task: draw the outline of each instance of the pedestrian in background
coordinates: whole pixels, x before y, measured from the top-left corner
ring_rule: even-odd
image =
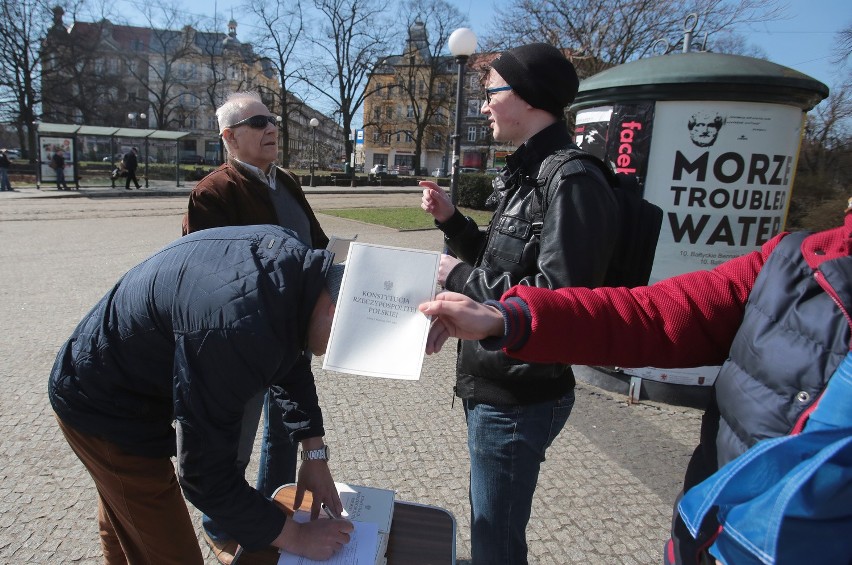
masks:
[[[290,172],[274,164],[278,151],[278,122],[255,92],[232,93],[216,112],[222,139],[228,154],[227,162],[201,180],[191,192],[183,224],[183,234],[215,227],[239,225],[272,224],[291,229],[305,245],[324,249],[328,241],[295,176]],[[284,391],[264,390],[249,401],[243,422],[238,463],[244,471],[249,463],[261,414],[265,414],[256,489],[269,498],[279,486],[293,482],[296,476],[297,446],[291,441],[282,423],[287,418],[273,398]],[[204,514],[202,521],[204,537],[221,564],[229,565],[233,559],[237,544],[232,534]],[[300,363],[310,367],[310,355],[307,351]]]
[[[123,156],[122,163],[126,172],[126,190],[130,190],[130,185],[131,181],[134,183],[137,190],[141,188],[140,184],[136,176],[136,171],[138,167],[138,150],[136,147],[132,147],[132,149]]]
[[[11,191],[13,190],[10,183],[9,174],[9,170],[11,163],[8,157],[6,148],[5,149],[0,150],[0,191]]]
[[[425,180],[421,207],[432,215],[456,257],[442,255],[439,268],[439,284],[477,300],[497,299],[515,284],[552,288],[573,286],[594,287],[603,283],[618,233],[616,199],[600,168],[581,159],[567,161],[549,178],[538,177],[546,159],[561,150],[575,148],[563,111],[574,100],[579,82],[574,68],[561,51],[547,44],[531,44],[509,50],[493,61],[485,79],[485,99],[481,110],[492,130],[495,141],[517,145],[518,149],[506,158],[507,164],[494,181],[497,209],[486,231],[481,231],[471,218],[464,217],[437,184]],[[549,446],[565,425],[574,404],[574,376],[570,366],[562,363],[523,363],[509,358],[501,351],[486,351],[475,341],[461,341],[459,347],[455,392],[464,402],[470,460],[471,548],[474,565],[527,564],[526,531],[540,469]]]
[[[57,148],[48,165],[55,171],[57,190],[71,190],[66,183],[64,170],[65,166],[65,158],[62,150]]]

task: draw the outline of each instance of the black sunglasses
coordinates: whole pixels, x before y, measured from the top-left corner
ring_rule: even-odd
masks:
[[[278,117],[270,115],[255,115],[226,127],[231,129],[239,126],[246,125],[255,129],[265,129],[268,124],[277,125],[278,123]]]

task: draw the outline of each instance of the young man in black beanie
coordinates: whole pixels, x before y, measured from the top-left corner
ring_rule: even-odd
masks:
[[[544,161],[558,150],[574,148],[563,111],[574,100],[579,82],[574,67],[558,49],[546,44],[530,44],[509,50],[493,61],[485,80],[485,99],[481,111],[487,118],[496,141],[518,145],[494,183],[497,208],[487,230],[482,233],[472,219],[463,216],[435,183],[425,181],[421,207],[433,215],[455,257],[442,255],[438,281],[448,290],[462,293],[480,302],[499,297],[512,286],[520,284],[552,289],[564,287],[594,287],[602,285],[618,232],[616,200],[603,174],[595,165],[578,158],[565,163],[548,179],[542,177]],[[470,488],[473,564],[527,564],[527,547],[525,535],[540,466],[547,449],[566,422],[574,403],[574,375],[568,365],[523,363],[509,358],[500,351],[485,351],[477,341],[459,341],[456,394],[464,401],[471,461]]]

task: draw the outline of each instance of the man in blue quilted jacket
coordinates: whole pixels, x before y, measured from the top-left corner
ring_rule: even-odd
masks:
[[[328,466],[322,415],[306,350],[318,355],[325,353],[343,269],[327,251],[309,249],[288,230],[275,226],[243,226],[203,230],[173,242],[127,272],[86,315],[59,352],[49,380],[49,396],[63,434],[92,477],[97,489],[101,541],[106,563],[163,564],[203,564],[202,555],[183,497],[223,526],[247,549],[260,549],[272,545],[317,560],[327,559],[348,542],[352,526],[347,520],[316,520],[302,525],[286,518],[284,511],[247,484],[236,459],[245,402],[270,386],[279,402],[288,404],[286,428],[309,456],[299,470],[297,506],[306,488],[313,493],[312,515],[316,517],[323,502],[339,515],[343,509]]]

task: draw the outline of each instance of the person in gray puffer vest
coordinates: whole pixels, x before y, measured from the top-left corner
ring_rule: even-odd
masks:
[[[687,467],[682,490],[687,494],[725,465],[738,465],[743,455],[763,441],[802,432],[830,382],[835,382],[852,350],[852,198],[841,227],[817,233],[783,233],[766,242],[761,249],[723,263],[712,270],[687,273],[645,287],[547,290],[528,286],[514,286],[497,301],[476,304],[462,294],[444,293],[419,309],[434,318],[426,353],[437,352],[449,336],[478,341],[484,349],[501,351],[518,360],[632,367],[652,366],[664,368],[722,365],[714,386],[714,397],[702,420],[701,440]],[[671,538],[663,551],[666,565],[696,565],[714,562],[720,556],[707,554],[719,530],[718,514],[711,511],[692,536],[675,504]],[[847,531],[827,526],[842,515],[831,514],[822,490],[804,492],[805,505],[791,517],[834,540],[834,546],[849,547]],[[830,561],[823,555],[829,552],[794,524],[782,533],[785,543],[811,544],[812,563],[850,563],[852,555]],[[755,531],[779,522],[784,502],[777,499],[774,514],[751,521]],[[835,482],[849,497],[849,466],[835,470]],[[766,531],[753,546],[770,539]],[[849,517],[849,505],[838,504]]]

